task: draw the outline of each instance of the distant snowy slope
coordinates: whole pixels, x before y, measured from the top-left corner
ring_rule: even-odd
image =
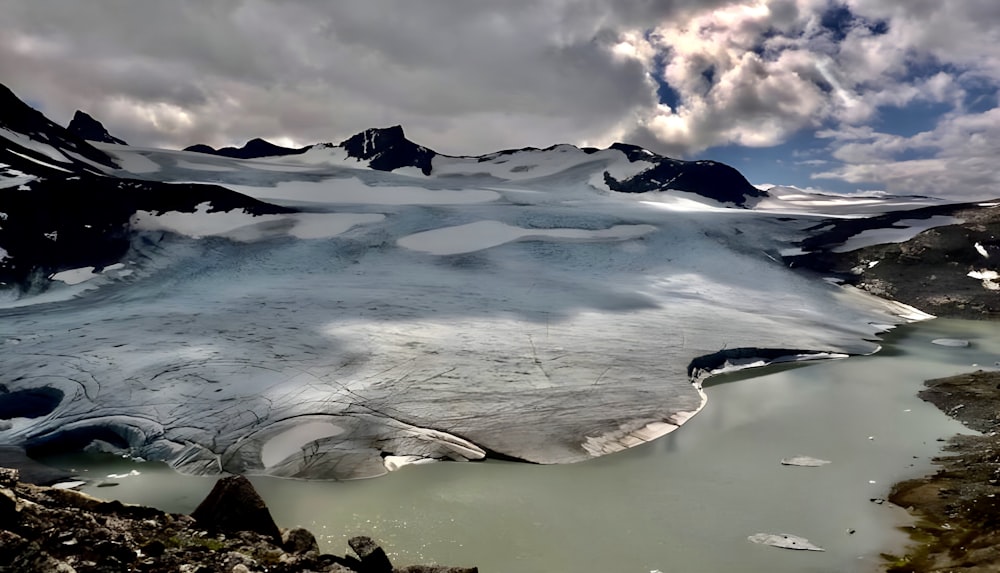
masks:
[[[300,149],[281,148],[260,140],[252,140],[243,149],[227,148],[216,150],[204,145],[189,146],[185,151],[247,159],[265,158],[307,165],[352,167],[458,181],[463,177],[492,177],[496,182],[532,180],[555,175],[571,169],[581,173],[583,166],[592,171],[582,178],[595,187],[609,191],[628,193],[679,191],[694,193],[721,203],[741,207],[749,206],[768,194],[753,186],[734,168],[712,161],[681,161],[660,156],[635,146],[617,143],[605,150],[581,149],[571,145],[556,145],[545,149],[529,148],[501,151],[476,157],[456,157],[444,155],[407,139],[401,126],[368,129],[337,144],[323,143]]]

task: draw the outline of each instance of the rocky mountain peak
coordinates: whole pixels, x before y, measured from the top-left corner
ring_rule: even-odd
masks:
[[[83,111],[77,110],[67,128],[72,133],[86,140],[121,145],[128,145],[125,141],[111,135],[106,129],[102,123]]]
[[[432,158],[438,154],[407,139],[401,126],[397,125],[386,128],[376,128],[368,129],[349,138],[339,145],[347,151],[348,156],[361,160],[368,160],[372,169],[388,171],[403,167],[417,167],[426,175],[430,175],[432,168]]]

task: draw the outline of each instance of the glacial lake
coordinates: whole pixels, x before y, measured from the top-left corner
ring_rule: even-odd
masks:
[[[252,478],[280,527],[305,526],[316,534],[324,551],[345,555],[349,536],[368,535],[380,541],[396,564],[429,563],[476,565],[485,573],[620,572],[844,572],[877,570],[880,552],[901,547],[908,539],[897,527],[908,522],[904,510],[869,500],[886,497],[893,482],[933,472],[931,457],[939,453],[942,438],[968,430],[916,396],[924,380],[994,366],[1000,358],[1000,324],[940,319],[899,328],[884,336],[883,350],[876,355],[718,376],[706,383],[708,402],[704,410],[678,430],[654,442],[620,453],[573,465],[543,466],[497,461],[410,466],[381,478],[343,482],[313,482]],[[180,476],[164,465],[104,457],[76,456],[49,460],[90,479],[116,482],[114,487],[83,486],[82,491],[101,497],[151,505],[173,512],[191,512],[213,485],[216,478]],[[824,548],[825,552],[791,551],[749,543],[747,536],[762,532],[797,534]],[[801,454],[833,462],[816,468],[781,466],[780,459]],[[970,347],[947,347],[931,343],[938,338],[969,339]],[[139,475],[109,479],[106,474],[126,474],[134,469]]]

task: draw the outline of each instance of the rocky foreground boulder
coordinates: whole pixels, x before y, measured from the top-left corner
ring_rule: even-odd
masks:
[[[394,567],[380,546],[369,537],[354,537],[348,543],[359,557],[322,554],[313,534],[303,528],[279,529],[251,483],[243,476],[223,477],[193,516],[166,513],[152,508],[102,500],[73,490],[32,485],[19,481],[18,470],[0,468],[0,573],[145,572],[200,573],[302,572],[329,573],[476,573],[479,569],[428,565]]]

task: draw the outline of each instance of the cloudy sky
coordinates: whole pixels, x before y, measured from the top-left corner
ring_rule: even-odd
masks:
[[[603,146],[620,139],[677,157],[717,159],[735,165],[755,183],[780,183],[840,192],[870,190],[984,198],[1000,196],[1000,2],[993,0],[399,0],[328,1],[324,0],[4,0],[0,31],[0,82],[58,122],[66,123],[78,107],[101,119],[113,134],[135,145],[181,147],[200,142],[221,146],[259,136],[287,145],[341,140],[367,127],[402,124],[411,139],[447,154],[477,154],[507,148],[568,143]]]

